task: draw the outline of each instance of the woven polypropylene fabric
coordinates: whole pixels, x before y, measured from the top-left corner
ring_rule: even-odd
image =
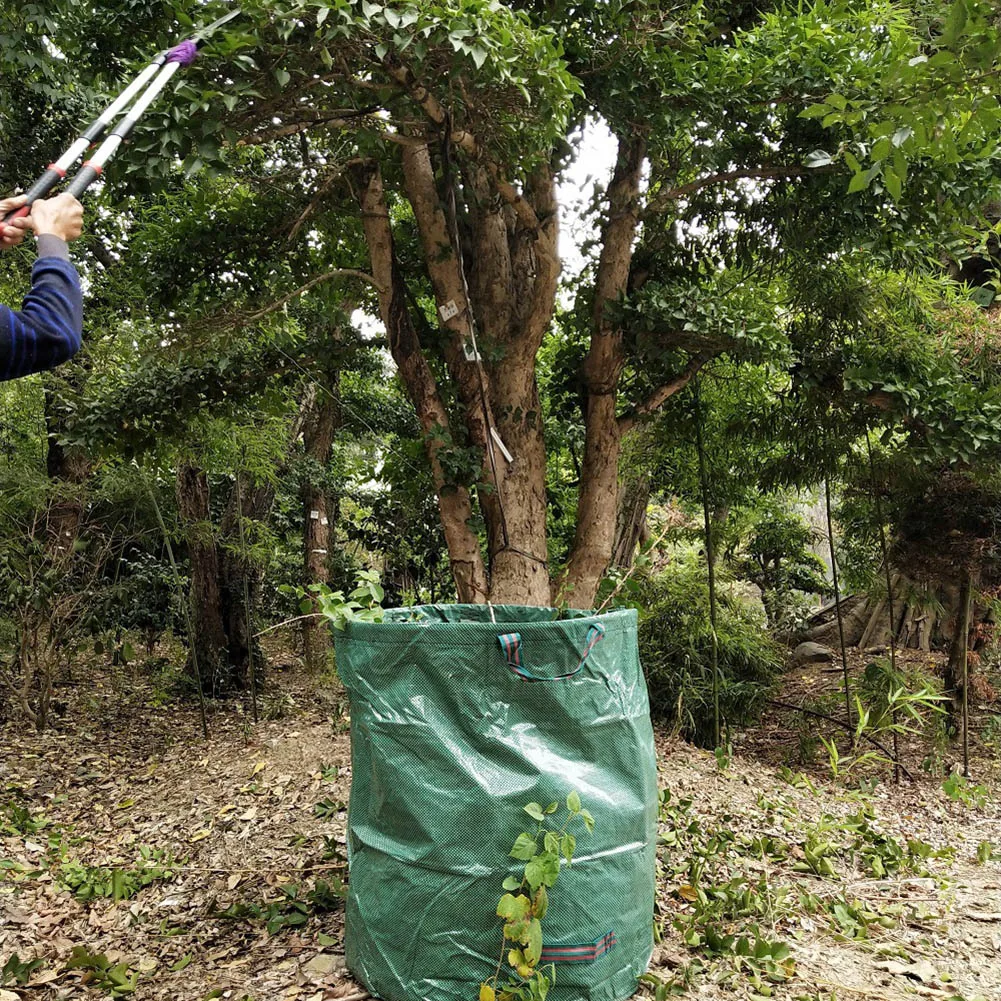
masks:
[[[337,667],[351,698],[353,779],[349,816],[350,873],[346,941],[348,967],[372,993],[389,1001],[466,1001],[477,996],[477,985],[495,972],[501,944],[501,925],[494,912],[504,878],[521,870],[507,855],[517,834],[531,828],[523,809],[528,802],[562,802],[575,789],[596,821],[594,833],[579,831],[577,857],[556,883],[544,925],[545,948],[580,954],[576,947],[615,942],[590,962],[557,962],[553,1001],[616,1001],[631,996],[652,952],[657,798],[656,766],[646,687],[639,665],[635,611],[625,610],[598,616],[552,609],[494,606],[495,623],[485,606],[425,606],[391,611],[381,624],[354,623],[336,637]],[[594,624],[605,627],[579,672],[561,680],[526,682],[509,668],[498,636],[518,632],[522,664],[535,676],[555,679],[578,668]]]

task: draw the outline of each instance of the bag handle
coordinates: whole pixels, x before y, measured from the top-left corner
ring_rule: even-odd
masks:
[[[582,670],[590,654],[599,641],[604,638],[606,631],[603,625],[594,622],[589,628],[577,667],[571,672],[553,677],[546,677],[535,675],[522,663],[522,639],[520,633],[503,634],[498,637],[498,641],[504,655],[508,667],[520,680],[530,682],[569,680]]]

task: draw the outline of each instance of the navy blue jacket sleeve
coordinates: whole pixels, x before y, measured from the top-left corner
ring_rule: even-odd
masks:
[[[83,306],[79,276],[70,262],[54,255],[37,258],[32,271],[32,287],[19,313],[0,305],[0,380],[8,380],[55,367],[72,357],[81,347]]]

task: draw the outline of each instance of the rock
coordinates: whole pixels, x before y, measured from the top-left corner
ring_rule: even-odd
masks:
[[[319,953],[305,964],[305,971],[313,976],[323,978],[345,969],[346,964],[343,956],[329,953]]]
[[[834,659],[834,653],[829,647],[810,641],[799,644],[794,650],[791,656],[791,666],[802,666],[807,664],[824,663],[831,663]]]

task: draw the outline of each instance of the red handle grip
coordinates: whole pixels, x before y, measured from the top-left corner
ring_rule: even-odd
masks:
[[[29,205],[26,205],[14,210],[4,217],[3,222],[6,225],[19,218],[24,218],[30,215],[31,209]]]

